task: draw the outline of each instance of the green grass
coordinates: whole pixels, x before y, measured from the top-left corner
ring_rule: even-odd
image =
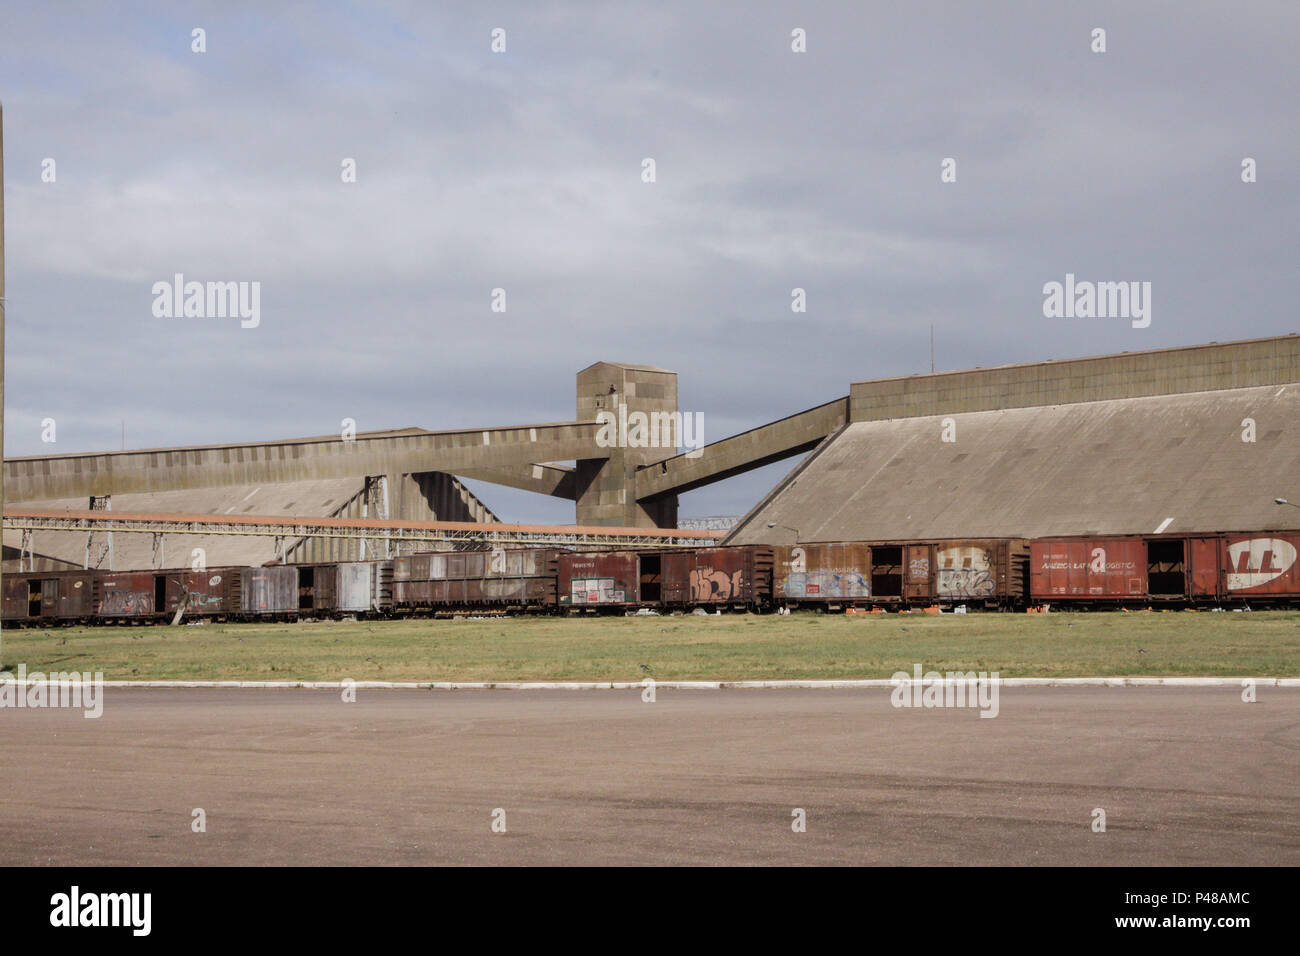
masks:
[[[869,615],[711,616],[576,618],[547,617],[489,620],[405,620],[346,623],[251,624],[4,630],[0,663],[8,671],[25,662],[29,671],[102,671],[106,679],[383,680],[594,680],[685,679],[886,678],[919,662],[925,669],[999,671],[1003,677],[1120,676],[1300,676],[1300,612],[1200,613],[1075,613],[1071,614]]]

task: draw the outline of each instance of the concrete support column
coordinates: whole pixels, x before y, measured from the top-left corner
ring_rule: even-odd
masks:
[[[637,468],[676,454],[675,442],[678,438],[677,373],[652,367],[601,362],[586,368],[577,375],[577,420],[584,421],[598,420],[612,423],[613,427],[601,430],[605,445],[599,449],[609,457],[577,460],[576,522],[582,526],[675,527],[677,520],[677,495],[666,495],[638,504],[635,494],[635,476]],[[664,422],[675,419],[672,447],[666,447]]]

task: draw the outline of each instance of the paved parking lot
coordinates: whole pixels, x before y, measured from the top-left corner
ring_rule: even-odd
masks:
[[[103,717],[87,721],[78,711],[0,709],[0,862],[7,864],[1217,864],[1300,865],[1300,690],[1262,688],[1254,705],[1230,688],[1002,688],[999,717],[981,720],[975,710],[895,709],[886,690],[659,690],[654,704],[635,692],[359,690],[357,703],[343,703],[337,691],[108,689]],[[794,809],[806,811],[806,833],[791,831]],[[1091,831],[1095,807],[1106,813],[1106,833]],[[206,833],[191,831],[195,808],[205,811]],[[493,810],[504,810],[505,833],[492,832]]]

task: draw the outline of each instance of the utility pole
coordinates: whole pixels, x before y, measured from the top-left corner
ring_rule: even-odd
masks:
[[[934,327],[932,323],[930,326],[930,371],[933,375],[935,371],[934,346]]]

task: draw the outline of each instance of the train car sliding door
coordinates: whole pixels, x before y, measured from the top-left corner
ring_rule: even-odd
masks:
[[[59,582],[58,578],[49,578],[40,580],[39,601],[35,600],[31,602],[32,607],[30,612],[32,616],[43,618],[56,618],[58,614]]]
[[[932,545],[908,545],[906,549],[906,559],[904,579],[904,598],[921,600],[933,598],[934,557]]]
[[[1220,554],[1220,542],[1218,538],[1203,537],[1188,539],[1187,546],[1188,570],[1187,568],[1188,594],[1193,600],[1218,599],[1221,593]]]
[[[1188,581],[1186,570],[1186,552],[1184,538],[1167,539],[1147,539],[1146,545],[1147,594],[1152,600],[1185,598]]]

